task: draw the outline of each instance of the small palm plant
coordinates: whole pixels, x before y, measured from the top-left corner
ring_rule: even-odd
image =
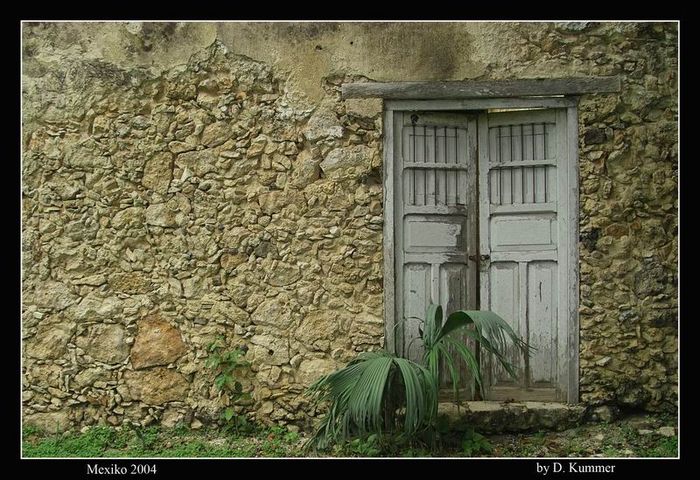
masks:
[[[422,431],[435,431],[437,417],[440,363],[446,364],[456,397],[460,381],[458,361],[464,361],[472,374],[483,395],[483,385],[479,363],[474,352],[454,334],[460,332],[475,340],[485,352],[490,353],[512,377],[517,377],[514,368],[505,356],[508,339],[519,350],[528,355],[530,349],[501,317],[491,311],[454,311],[443,324],[442,306],[432,304],[428,307],[421,335],[424,345],[423,365],[384,351],[361,353],[345,367],[322,377],[309,387],[309,392],[316,403],[330,402],[329,409],[307,447],[322,449],[355,436],[400,432],[410,437]]]

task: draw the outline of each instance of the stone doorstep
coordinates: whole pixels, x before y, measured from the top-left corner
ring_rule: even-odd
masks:
[[[532,401],[526,402],[471,401],[463,402],[459,405],[451,402],[441,402],[438,407],[439,415],[446,415],[452,429],[463,430],[471,428],[480,433],[488,434],[509,433],[544,430],[550,430],[559,431],[574,427],[583,423],[588,409],[582,405],[570,405],[561,403]]]

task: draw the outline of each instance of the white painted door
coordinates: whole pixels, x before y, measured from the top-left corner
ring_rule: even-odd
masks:
[[[448,112],[391,112],[388,143],[391,161],[387,163],[387,226],[386,234],[390,262],[384,266],[389,280],[387,346],[403,356],[420,362],[423,352],[420,330],[428,303],[440,303],[446,313],[459,309],[490,309],[501,315],[535,350],[529,358],[514,351],[507,353],[519,374],[516,382],[486,356],[481,360],[488,400],[578,401],[577,264],[577,230],[576,111],[571,108],[471,114]],[[463,366],[462,379],[468,383],[471,379]]]
[[[423,347],[420,337],[420,331],[429,302],[441,304],[445,312],[476,308],[478,299],[476,259],[477,197],[476,179],[477,155],[477,123],[474,115],[420,112],[394,112],[394,151],[395,259],[396,283],[395,297],[398,322],[396,326],[396,348],[402,356],[422,363]],[[468,373],[464,367],[460,375],[469,383]],[[444,385],[448,376],[443,374]]]
[[[571,277],[569,260],[570,248],[570,197],[575,188],[571,183],[566,109],[538,110],[483,114],[479,115],[479,184],[480,284],[481,308],[493,310],[509,322],[517,333],[536,349],[529,358],[512,351],[508,355],[516,367],[519,380],[514,382],[501,367],[486,361],[484,365],[488,399],[501,400],[511,399],[520,400],[564,401],[569,399],[569,322]]]

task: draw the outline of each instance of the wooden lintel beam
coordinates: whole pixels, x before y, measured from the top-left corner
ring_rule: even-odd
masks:
[[[420,82],[380,82],[348,83],[342,85],[342,95],[343,99],[352,98],[378,98],[399,100],[404,99],[433,99],[499,98],[560,95],[575,95],[595,93],[613,93],[621,91],[621,81],[619,76],[610,76],[606,77],[585,77],[474,81]]]

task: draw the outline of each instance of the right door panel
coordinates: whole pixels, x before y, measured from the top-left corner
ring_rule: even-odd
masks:
[[[568,237],[568,168],[567,117],[564,108],[483,114],[479,118],[479,207],[480,285],[481,309],[493,310],[509,322],[515,331],[536,350],[528,357],[513,350],[507,353],[519,373],[516,381],[486,356],[483,363],[488,400],[510,400],[566,401],[569,378],[568,325],[569,311],[567,289],[559,286],[568,284],[568,245],[561,245]]]

